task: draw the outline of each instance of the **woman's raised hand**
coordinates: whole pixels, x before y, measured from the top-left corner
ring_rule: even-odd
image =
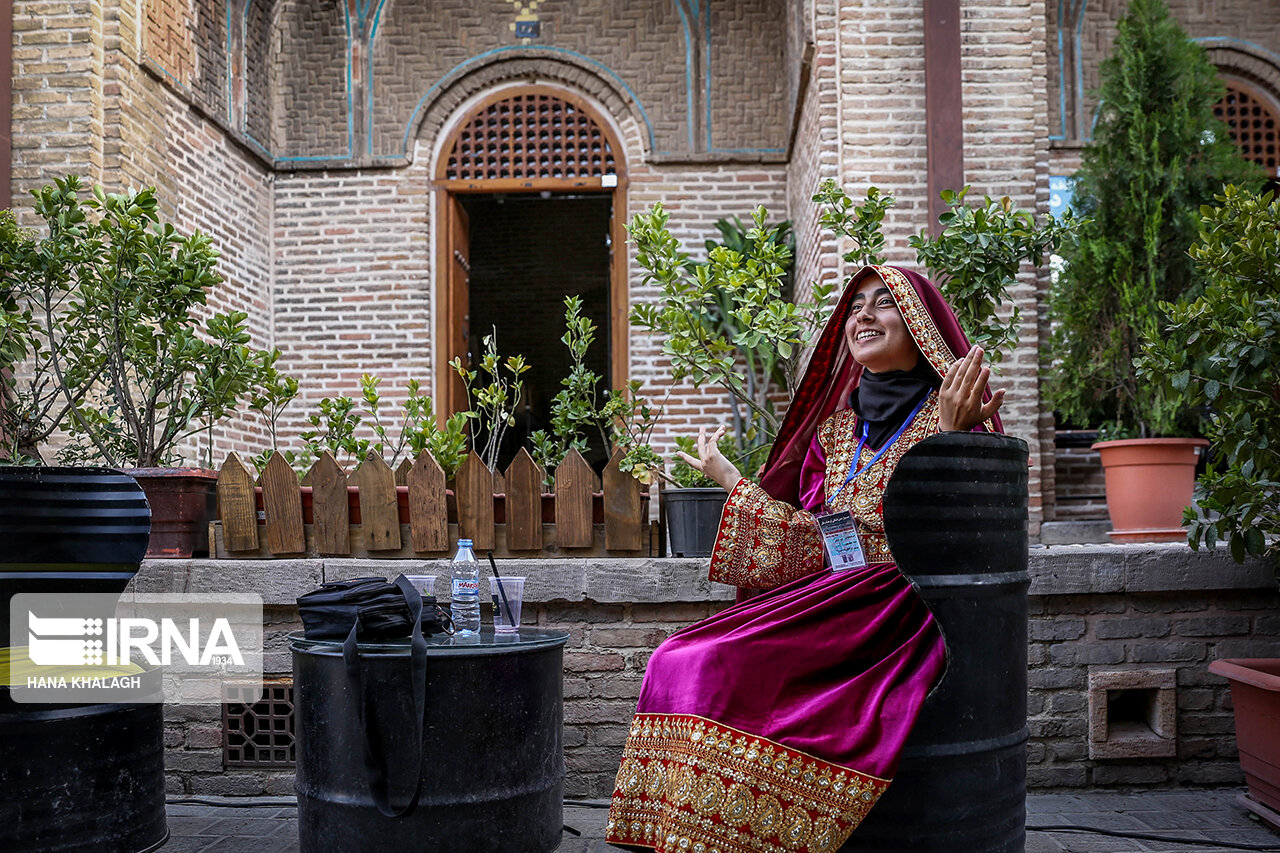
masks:
[[[681,451],[676,452],[689,466],[709,477],[728,491],[732,490],[741,478],[741,474],[733,463],[728,460],[719,450],[718,443],[726,431],[726,427],[721,426],[711,436],[707,436],[706,427],[702,426],[699,430],[696,446],[698,453],[697,459]]]
[[[939,428],[943,431],[968,431],[994,415],[1001,405],[1005,395],[1004,389],[993,392],[991,400],[984,404],[982,400],[983,393],[987,388],[991,369],[983,364],[984,350],[975,344],[965,356],[953,363],[947,371],[939,391],[939,403],[940,409]]]

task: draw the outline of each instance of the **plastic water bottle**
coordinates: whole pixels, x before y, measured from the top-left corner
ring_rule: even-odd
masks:
[[[468,636],[478,634],[480,627],[479,585],[479,564],[472,550],[472,541],[468,539],[459,539],[458,550],[452,562],[452,591],[450,615],[455,627],[455,636]]]

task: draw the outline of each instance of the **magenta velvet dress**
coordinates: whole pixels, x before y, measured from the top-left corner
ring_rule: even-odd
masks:
[[[887,787],[925,698],[945,672],[946,648],[934,618],[915,589],[894,563],[884,534],[881,503],[885,486],[906,449],[938,430],[937,392],[930,392],[920,413],[877,462],[840,490],[855,462],[857,417],[841,404],[861,372],[841,347],[848,300],[842,299],[791,408],[776,446],[762,486],[741,479],[728,497],[711,561],[710,579],[764,592],[669,637],[652,655],[622,757],[606,831],[609,843],[632,849],[695,853],[837,851]],[[939,326],[918,293],[923,279],[886,266],[876,268],[891,288],[918,346],[940,375],[964,336],[930,340]],[[864,568],[837,572],[827,569],[814,515],[826,508],[852,511],[869,562]],[[930,321],[926,330],[912,322],[911,310]],[[852,279],[845,295],[851,294],[864,270]],[[875,455],[864,447],[859,466]]]

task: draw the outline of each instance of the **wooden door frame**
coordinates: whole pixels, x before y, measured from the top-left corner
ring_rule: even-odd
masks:
[[[504,88],[477,102],[454,122],[439,155],[432,185],[436,213],[435,304],[434,388],[437,399],[437,419],[442,423],[446,415],[466,408],[457,383],[449,380],[453,372],[449,367],[452,307],[456,294],[453,281],[452,208],[456,196],[504,193],[577,192],[611,196],[609,309],[609,380],[611,388],[624,389],[629,379],[629,303],[627,239],[627,180],[624,151],[617,136],[600,112],[571,92],[545,84]],[[501,178],[478,180],[452,180],[446,177],[449,154],[469,119],[492,104],[519,94],[543,92],[570,103],[588,115],[601,130],[613,152],[616,184],[608,188],[601,177],[569,178]]]

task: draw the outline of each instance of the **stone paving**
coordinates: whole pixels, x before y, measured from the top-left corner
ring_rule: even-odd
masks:
[[[1280,851],[1280,833],[1253,819],[1247,810],[1236,803],[1237,789],[1217,789],[1122,793],[1092,791],[1071,793],[1032,793],[1027,797],[1028,827],[1067,826],[1160,836],[1163,840],[1124,838],[1089,832],[1028,831],[1026,853],[1187,853],[1241,849]],[[296,808],[279,798],[259,807],[171,804],[168,809],[171,838],[162,853],[291,853],[298,850]],[[582,833],[578,837],[566,832],[557,853],[603,853],[616,850],[602,841],[607,811],[602,808],[566,805],[564,823]],[[1173,838],[1199,840],[1201,844],[1176,843]]]

